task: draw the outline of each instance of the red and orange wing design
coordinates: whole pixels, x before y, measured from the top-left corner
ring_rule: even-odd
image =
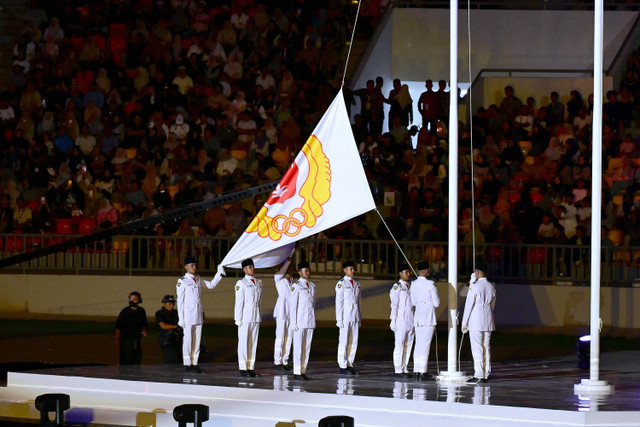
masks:
[[[257,232],[261,238],[269,238],[275,241],[280,240],[283,234],[292,237],[298,235],[304,227],[312,228],[323,213],[322,207],[330,198],[331,171],[329,160],[323,151],[321,143],[313,134],[301,149],[309,166],[309,173],[300,189],[299,194],[303,201],[302,205],[272,217],[268,216],[270,201],[274,203],[282,203],[281,199],[272,195],[256,216],[247,229],[247,232]],[[289,187],[295,189],[295,183],[298,173],[298,168],[296,164],[284,177],[281,183],[286,181]],[[290,198],[293,194],[288,194],[286,199]]]

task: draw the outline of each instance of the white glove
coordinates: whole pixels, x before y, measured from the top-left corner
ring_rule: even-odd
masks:
[[[343,327],[343,323],[342,321],[338,321],[337,320],[336,325],[338,328],[342,328]]]
[[[236,326],[241,327],[242,325],[242,321],[235,321]]]
[[[461,328],[462,333],[465,334],[469,331],[468,326],[464,325]]]
[[[390,324],[390,328],[392,331],[396,331],[397,327],[396,322],[396,320],[391,320]]]
[[[221,275],[222,276],[226,276],[226,273],[224,267],[222,265],[218,265],[217,270],[217,274]]]
[[[179,320],[178,325],[179,326],[183,329],[184,329],[186,325],[184,321],[185,320]]]
[[[474,271],[472,274],[471,272],[470,280],[469,284],[472,284],[476,282],[477,280],[475,273]]]
[[[299,330],[299,328],[297,324],[292,324],[290,327],[291,330],[294,331],[294,332]]]

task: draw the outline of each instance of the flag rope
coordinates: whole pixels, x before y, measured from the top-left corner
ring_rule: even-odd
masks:
[[[344,84],[346,76],[349,61],[355,33],[358,18],[361,4],[363,2],[359,1],[358,0],[358,5],[353,26],[351,37],[348,50],[347,55],[345,62],[342,80],[341,87],[344,87]]]
[[[418,275],[415,270],[400,246],[395,237],[388,226],[383,217],[377,208],[376,207],[375,211],[379,216],[386,228],[396,245],[398,249],[408,264],[415,276],[418,277]]]

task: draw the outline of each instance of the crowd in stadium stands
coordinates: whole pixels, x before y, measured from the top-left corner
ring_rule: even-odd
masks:
[[[351,2],[333,0],[316,7],[296,0],[280,1],[275,7],[252,0],[221,1],[212,6],[200,0],[77,3],[70,0],[41,3],[25,15],[25,26],[14,48],[13,72],[0,99],[1,138],[0,153],[0,232],[59,232],[61,222],[78,231],[87,218],[98,228],[111,226],[276,179],[283,174],[340,87],[354,10]],[[477,110],[470,127],[460,124],[459,239],[469,241],[475,228],[477,242],[584,244],[590,221],[590,183],[592,95],[550,93],[550,104],[538,106],[531,96],[523,103],[517,96],[517,88],[507,87],[502,103]],[[360,107],[351,125],[376,202],[383,206],[386,193],[393,193],[395,202],[388,212],[387,224],[398,239],[446,241],[447,237],[448,152],[447,133],[449,97],[445,82],[427,82],[427,91],[416,101],[397,78],[390,93],[383,94],[381,77],[360,89],[344,92],[348,109]],[[640,51],[630,56],[626,74],[618,90],[609,92],[604,107],[603,154],[604,184],[603,191],[603,245],[640,245],[636,191],[640,189],[640,141],[634,128],[640,121]],[[240,236],[259,201],[249,199],[145,231],[159,235],[191,235]],[[332,238],[386,238],[389,232],[359,218],[323,233]],[[364,10],[364,35],[371,32],[380,10]]]

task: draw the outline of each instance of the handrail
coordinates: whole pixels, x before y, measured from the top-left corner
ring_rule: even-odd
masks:
[[[471,8],[476,9],[495,9],[518,10],[593,10],[593,4],[588,2],[583,2],[575,0],[555,0],[551,2],[544,0],[511,0],[507,1],[493,0],[471,0]],[[392,0],[389,6],[397,8],[444,8],[449,9],[450,5],[450,1],[440,0],[406,1],[396,0]],[[623,10],[627,11],[640,10],[640,5],[632,5],[622,0],[607,0],[605,10]],[[467,9],[467,1],[459,1],[459,9]]]
[[[196,256],[204,275],[214,271],[218,263],[235,242],[235,238],[207,236],[188,236],[184,237],[164,236],[119,235],[103,240],[77,246],[66,251],[23,262],[13,267],[0,270],[0,274],[30,273],[141,275],[155,275],[174,274],[181,269],[180,260],[187,255]],[[490,279],[503,283],[588,284],[588,263],[590,250],[588,246],[490,243],[476,245],[478,256],[490,264]],[[315,275],[338,275],[342,272],[341,263],[350,258],[358,263],[360,275],[390,280],[398,275],[394,268],[402,262],[400,254],[392,241],[308,238],[298,242],[293,262],[308,261]],[[611,246],[602,248],[602,286],[631,286],[640,281],[640,247]],[[431,261],[433,278],[446,280],[447,242],[400,241],[401,247],[413,263],[422,260]],[[59,239],[69,239],[75,237],[70,235],[16,234],[0,234],[0,256],[4,257],[19,251],[27,250],[34,245],[46,245]],[[472,264],[472,246],[467,243],[459,243],[459,281],[467,280]]]

